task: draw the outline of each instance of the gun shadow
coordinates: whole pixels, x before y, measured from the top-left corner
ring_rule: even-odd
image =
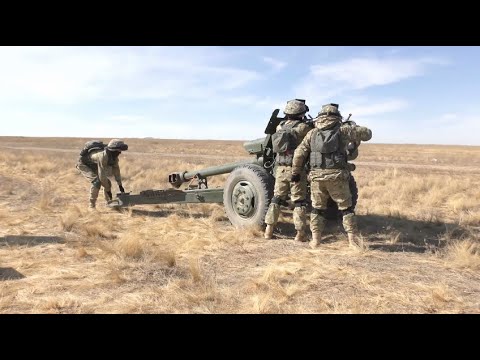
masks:
[[[448,242],[441,238],[448,232],[450,237],[455,238],[459,238],[472,233],[469,229],[453,223],[438,221],[429,221],[415,220],[399,217],[376,215],[357,215],[358,228],[360,233],[366,241],[369,249],[390,252],[410,252],[423,253],[444,247]],[[328,220],[324,231],[322,235],[322,243],[333,243],[339,241],[338,235],[346,235],[342,225],[341,218],[336,220]],[[296,233],[293,223],[285,222],[279,222],[277,225],[277,232],[281,234],[281,237],[294,238]],[[307,233],[311,233],[308,228]],[[288,220],[288,214],[285,216]]]
[[[211,213],[195,212],[190,211],[186,209],[172,209],[150,210],[132,209],[130,213],[134,216],[162,217],[163,218],[175,214],[181,217],[192,218],[196,219],[207,218],[211,217]],[[219,221],[228,221],[228,217],[225,215],[220,218],[216,219]]]
[[[15,280],[25,278],[25,276],[19,272],[14,269],[10,267],[6,268],[0,268],[0,281],[11,280]]]
[[[0,238],[0,246],[5,245],[22,245],[33,246],[46,243],[64,243],[66,242],[64,238],[57,236],[37,236],[33,235],[29,236],[23,235],[7,235]]]

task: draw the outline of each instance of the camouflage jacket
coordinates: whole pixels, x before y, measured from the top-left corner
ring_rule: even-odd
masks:
[[[109,176],[114,176],[116,182],[120,185],[122,182],[120,170],[119,165],[119,161],[118,157],[110,160],[106,150],[100,150],[98,151],[94,151],[90,156],[91,160],[98,165],[98,176],[102,184],[106,184]],[[109,164],[109,160],[111,161]]]
[[[302,122],[293,128],[293,131],[297,133],[297,135],[299,143],[300,143],[309,131],[313,128],[306,123],[302,121]],[[289,125],[299,120],[286,120],[284,124],[285,125]],[[279,124],[276,129],[276,131],[279,131],[282,127],[283,126]]]
[[[319,131],[332,125],[332,121],[317,121],[315,124],[315,128],[306,135],[301,143],[295,151],[293,160],[292,171],[294,173],[300,173],[306,162],[309,158],[311,150],[311,137]],[[349,142],[369,141],[372,137],[372,131],[366,127],[345,123],[340,127],[340,131],[343,143],[347,146]],[[313,169],[310,173],[310,179],[336,179],[340,177],[348,178],[349,171],[345,169]],[[347,150],[345,147],[345,153]]]
[[[299,145],[303,140],[307,134],[312,128],[311,126],[302,121],[301,120],[299,124],[298,125],[292,128],[292,131],[296,133],[297,141]],[[287,163],[291,162],[292,157],[293,159],[293,154],[291,154],[286,156],[282,155],[279,155],[277,159],[278,162],[286,161]],[[283,125],[289,125],[293,123],[297,122],[300,120],[286,120],[284,124],[279,124],[276,129],[276,131],[277,131],[281,130]],[[290,157],[290,159],[287,158]],[[281,158],[284,157],[283,159]]]

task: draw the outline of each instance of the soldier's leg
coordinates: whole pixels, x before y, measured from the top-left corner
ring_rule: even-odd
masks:
[[[100,181],[98,178],[98,173],[93,169],[85,165],[80,163],[76,167],[87,180],[91,183],[90,192],[90,197],[89,202],[90,200],[89,208],[95,208],[96,203],[101,185]]]
[[[104,197],[105,199],[107,205],[108,203],[108,202],[112,200],[111,186],[111,182],[108,178],[106,186],[104,186]]]
[[[342,221],[345,232],[346,231],[349,241],[350,246],[354,247],[358,246],[357,241],[358,230],[356,218],[354,210],[352,208],[352,197],[349,185],[348,179],[342,179],[330,183],[329,187],[329,191],[330,195],[334,201],[338,204],[338,208],[342,214]]]
[[[311,247],[314,248],[318,245],[321,239],[321,236],[326,224],[325,211],[327,208],[327,203],[329,198],[328,191],[323,181],[320,181],[312,179],[311,185],[311,189],[312,209],[310,221],[310,227],[312,234],[312,240],[310,244]]]
[[[97,176],[92,182],[91,184],[90,193],[90,203],[89,207],[91,208],[95,208],[101,186],[101,183]]]
[[[295,239],[297,241],[307,241],[306,228],[307,228],[306,211],[306,203],[307,181],[307,176],[305,172],[302,172],[300,182],[296,183],[291,183],[291,198],[295,205],[293,212],[293,220],[297,233]]]
[[[271,201],[265,218],[265,222],[267,225],[264,236],[267,240],[268,239],[272,238],[275,225],[277,224],[280,212],[280,204],[285,201],[289,191],[290,178],[285,175],[285,167],[279,166],[276,172],[274,192],[274,195]]]

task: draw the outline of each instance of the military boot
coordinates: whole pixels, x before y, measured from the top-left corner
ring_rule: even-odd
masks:
[[[104,189],[105,205],[107,208],[109,204],[109,203],[113,198],[112,192],[110,191],[105,191]]]
[[[307,236],[305,232],[306,231],[301,230],[297,232],[294,240],[296,241],[305,242],[307,241]]]
[[[274,226],[270,224],[267,224],[264,235],[265,240],[266,239],[272,239],[273,236]]]
[[[358,243],[358,238],[356,235],[356,234],[350,232],[348,233],[347,234],[349,242],[349,247],[353,249],[357,249],[360,248],[359,241]]]
[[[92,186],[90,190],[90,196],[89,200],[90,202],[89,209],[95,209],[98,196],[99,192],[100,189],[94,186]]]
[[[312,235],[312,240],[310,242],[310,246],[313,250],[315,248],[319,245],[321,238],[321,232],[313,232]]]

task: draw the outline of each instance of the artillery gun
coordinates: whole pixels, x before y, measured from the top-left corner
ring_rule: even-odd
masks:
[[[251,157],[244,160],[194,171],[175,172],[168,175],[168,180],[172,187],[164,190],[144,190],[137,194],[125,193],[117,193],[117,197],[109,202],[108,207],[117,208],[148,204],[185,203],[223,203],[226,214],[231,223],[238,228],[254,225],[263,225],[266,213],[273,194],[275,179],[275,154],[273,150],[271,135],[275,133],[277,127],[284,118],[278,117],[279,110],[275,108],[264,132],[267,136],[246,142],[242,145]],[[229,173],[223,188],[208,188],[208,177]],[[341,216],[334,201],[330,199],[326,218],[333,219]],[[350,180],[350,187],[353,197],[353,209],[356,205],[358,194],[355,179],[351,175]],[[352,160],[358,156],[358,144],[349,144],[349,159]],[[185,189],[179,189],[184,183],[189,183]],[[310,198],[308,187],[307,203]]]

